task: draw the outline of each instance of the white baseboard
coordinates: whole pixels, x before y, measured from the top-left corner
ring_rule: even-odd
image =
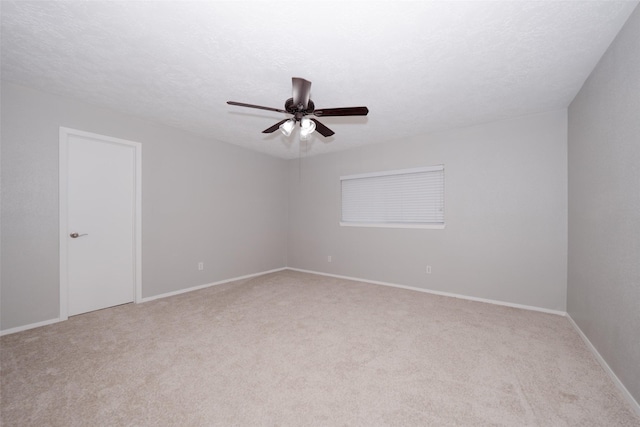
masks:
[[[148,297],[142,299],[140,302],[143,303],[159,299],[173,296],[202,289],[231,282],[250,278],[267,274],[285,270],[287,268],[285,267],[275,269],[232,278],[210,283],[183,289]]]
[[[604,370],[609,376],[621,393],[631,406],[636,413],[636,414],[640,416],[640,405],[634,398],[610,367],[581,329],[568,313],[567,313],[566,317],[588,347]]]
[[[538,307],[505,302],[501,301],[474,297],[458,294],[438,291],[420,288],[373,280],[327,273],[309,270],[287,267],[288,270],[296,271],[313,274],[349,280],[357,281],[379,285],[387,286],[443,296],[461,299],[504,306],[532,311],[540,312],[562,316],[566,316],[566,312]]]
[[[64,319],[57,318],[39,322],[21,326],[0,331],[0,336],[8,335],[15,333],[48,325],[52,324],[57,323]]]
[[[213,286],[235,281],[240,280],[275,272],[281,271],[287,269],[284,267],[281,268],[255,273],[238,277],[227,279],[220,281],[183,289],[172,292],[157,295],[141,299],[139,302],[142,303],[162,298],[164,298]],[[68,319],[57,318],[44,321],[25,325],[0,331],[0,336],[7,335],[19,332],[44,326],[60,322]]]

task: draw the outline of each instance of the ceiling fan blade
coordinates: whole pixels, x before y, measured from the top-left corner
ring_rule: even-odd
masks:
[[[279,129],[280,125],[291,119],[285,119],[280,121],[274,125],[262,131],[262,133],[272,133],[275,131]]]
[[[284,113],[288,113],[287,111],[280,109],[273,108],[250,104],[231,101],[227,101],[227,104],[232,105],[251,108],[260,109],[270,111],[280,112]]]
[[[317,120],[313,118],[309,119],[312,120],[316,125],[316,131],[322,135],[322,136],[327,137],[331,136],[335,134],[335,132],[330,129],[326,126]]]
[[[293,97],[293,106],[297,107],[300,103],[306,111],[310,97],[310,88],[312,83],[302,78],[296,77],[292,77]]]
[[[316,109],[313,113],[314,115],[319,117],[328,116],[366,116],[369,111],[367,107],[361,106],[363,107],[350,107],[338,108],[320,109]]]

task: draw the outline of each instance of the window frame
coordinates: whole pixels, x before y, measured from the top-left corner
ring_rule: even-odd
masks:
[[[439,165],[403,169],[389,170],[376,172],[348,175],[340,177],[340,226],[355,227],[394,228],[432,229],[445,229],[444,205],[445,187],[444,164]],[[415,173],[430,172],[437,172],[442,171],[442,222],[423,223],[399,222],[355,222],[343,221],[343,207],[344,203],[343,186],[343,181],[366,178],[372,178],[396,175],[403,175]]]

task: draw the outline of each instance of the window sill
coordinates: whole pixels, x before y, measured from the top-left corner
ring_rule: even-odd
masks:
[[[363,227],[386,228],[401,228],[424,229],[444,229],[446,224],[414,224],[392,223],[361,223],[343,222],[339,222],[340,226],[355,227]]]

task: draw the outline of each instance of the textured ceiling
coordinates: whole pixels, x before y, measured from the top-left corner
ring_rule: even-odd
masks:
[[[597,1],[409,2],[330,2],[324,1],[286,2],[88,1],[56,2],[2,1],[2,79],[15,83],[74,98],[284,158],[297,157],[301,151],[297,133],[287,138],[277,132],[268,136],[259,132],[287,116],[283,114],[226,105],[229,100],[280,108],[291,95],[291,76],[312,80],[311,97],[318,109],[366,105],[371,113],[366,117],[320,119],[337,133],[328,139],[316,134],[301,147],[306,156],[399,139],[430,132],[567,107],[638,2]]]

